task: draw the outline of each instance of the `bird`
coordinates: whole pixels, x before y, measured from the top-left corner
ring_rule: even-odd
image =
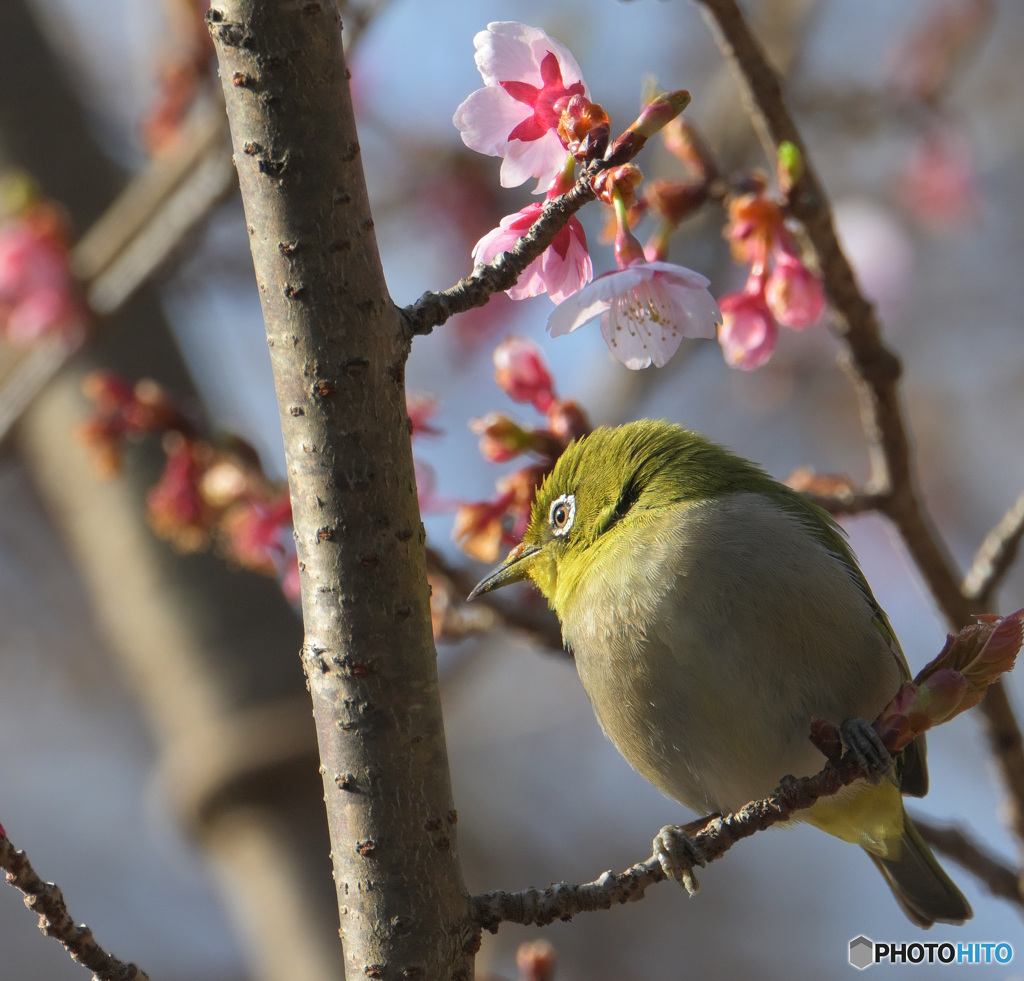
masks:
[[[627,762],[661,792],[699,814],[726,814],[773,793],[784,776],[807,777],[821,771],[826,759],[809,738],[813,717],[839,727],[844,743],[874,765],[873,780],[860,780],[794,816],[865,851],[880,871],[907,918],[924,929],[938,922],[959,924],[973,916],[968,902],[937,861],[904,809],[903,796],[924,796],[928,788],[925,745],[921,735],[892,760],[869,726],[911,673],[887,616],[876,601],[844,533],[827,512],[762,469],[697,433],[665,421],[641,420],[620,426],[598,428],[568,445],[536,492],[527,531],[502,564],[475,587],[469,598],[527,578],[537,586],[561,622],[562,636],[600,725]],[[683,879],[671,850],[697,847],[686,836],[665,838],[669,826],[654,842],[667,872]]]

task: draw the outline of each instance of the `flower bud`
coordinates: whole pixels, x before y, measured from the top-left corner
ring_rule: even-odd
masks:
[[[585,435],[590,432],[591,426],[586,415],[576,402],[571,400],[557,400],[548,411],[548,424],[551,432],[555,438],[563,447],[573,440]]]
[[[531,434],[503,413],[493,412],[484,417],[471,420],[469,429],[480,436],[479,448],[481,455],[488,461],[496,463],[505,462],[530,449]]]
[[[605,156],[609,163],[623,163],[632,159],[642,148],[650,137],[654,135],[680,114],[690,102],[690,95],[685,89],[669,93],[663,93],[656,96],[645,106],[640,115],[622,135],[617,138]]]
[[[600,158],[606,150],[610,134],[610,122],[606,112],[599,104],[591,102],[582,95],[577,94],[570,97],[562,111],[558,126],[558,134],[569,151],[577,160],[586,161]]]
[[[822,282],[794,255],[787,251],[776,255],[776,261],[765,290],[766,301],[775,318],[782,324],[793,329],[803,329],[812,325],[820,319],[825,307],[825,296]]]
[[[509,336],[494,350],[495,381],[515,402],[529,402],[540,412],[547,412],[555,398],[552,378],[536,345],[529,341],[516,336]]]
[[[650,208],[669,224],[674,227],[704,204],[708,199],[708,188],[705,183],[672,181],[665,179],[655,179],[647,184],[644,191],[644,198]]]
[[[555,972],[556,956],[555,950],[552,944],[544,939],[521,943],[516,952],[516,963],[520,981],[552,981]]]
[[[621,197],[624,205],[627,210],[635,206],[637,202],[636,189],[644,177],[639,168],[632,164],[624,164],[601,172],[593,181],[593,187],[602,201],[612,206],[616,192]]]
[[[731,366],[745,370],[753,370],[763,365],[770,357],[777,342],[778,326],[759,291],[728,294],[719,300],[722,322],[719,328],[718,335],[725,359]]]

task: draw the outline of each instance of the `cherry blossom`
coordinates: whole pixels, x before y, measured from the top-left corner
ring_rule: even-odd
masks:
[[[572,96],[588,94],[578,65],[568,49],[539,29],[514,22],[494,22],[474,37],[475,61],[486,85],[472,93],[456,110],[453,120],[467,146],[481,153],[504,157],[499,178],[503,187],[517,186],[532,177],[539,178],[538,190],[544,189],[563,168],[568,152],[558,130],[561,113]]]
[[[54,208],[45,203],[38,203],[31,206],[23,215],[0,224],[0,333],[11,343],[18,346],[27,346],[47,336],[60,336],[72,342],[80,340],[85,332],[87,316],[75,286],[70,269],[68,249],[62,219]]]
[[[600,316],[602,334],[613,356],[627,367],[636,370],[653,365],[660,368],[674,355],[684,337],[713,339],[720,314],[714,299],[708,291],[709,279],[691,270],[671,263],[638,261],[627,268],[600,276],[595,281],[561,303],[549,317],[547,330],[555,337],[569,333]]]
[[[741,293],[733,293],[722,298],[720,302],[722,321],[718,335],[726,362],[731,366],[745,370],[753,370],[764,364],[770,357],[776,345],[779,328],[768,307],[761,290],[748,290]]]
[[[812,273],[796,255],[788,252],[780,252],[776,257],[775,265],[765,287],[765,299],[770,310],[781,324],[793,329],[804,329],[816,323],[823,314],[825,307],[825,295],[822,281]]]
[[[494,350],[495,381],[515,402],[530,402],[539,412],[547,413],[556,401],[551,375],[537,346],[530,341],[516,336],[509,336]]]
[[[550,246],[523,271],[515,285],[505,292],[515,301],[547,293],[553,302],[559,303],[592,279],[593,271],[584,230],[578,219],[572,216],[556,235]],[[489,264],[499,255],[514,248],[521,237],[527,233],[540,216],[544,205],[540,202],[535,202],[513,215],[502,218],[498,228],[491,231],[477,242],[472,255],[475,264]]]

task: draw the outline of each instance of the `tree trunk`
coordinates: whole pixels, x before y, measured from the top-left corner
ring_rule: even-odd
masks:
[[[347,973],[350,979],[469,978],[474,935],[455,846],[455,826],[430,619],[423,530],[418,510],[404,388],[404,370],[410,343],[384,283],[365,187],[336,6],[332,0],[218,0],[208,16],[218,55],[281,414],[301,576],[305,636],[303,656],[318,733]]]

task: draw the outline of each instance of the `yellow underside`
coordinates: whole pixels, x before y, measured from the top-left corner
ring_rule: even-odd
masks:
[[[845,841],[860,845],[878,857],[895,860],[900,856],[900,842],[904,826],[904,812],[900,791],[893,783],[886,781],[878,787],[861,782],[835,796],[822,799],[798,816],[803,820],[828,833]]]

